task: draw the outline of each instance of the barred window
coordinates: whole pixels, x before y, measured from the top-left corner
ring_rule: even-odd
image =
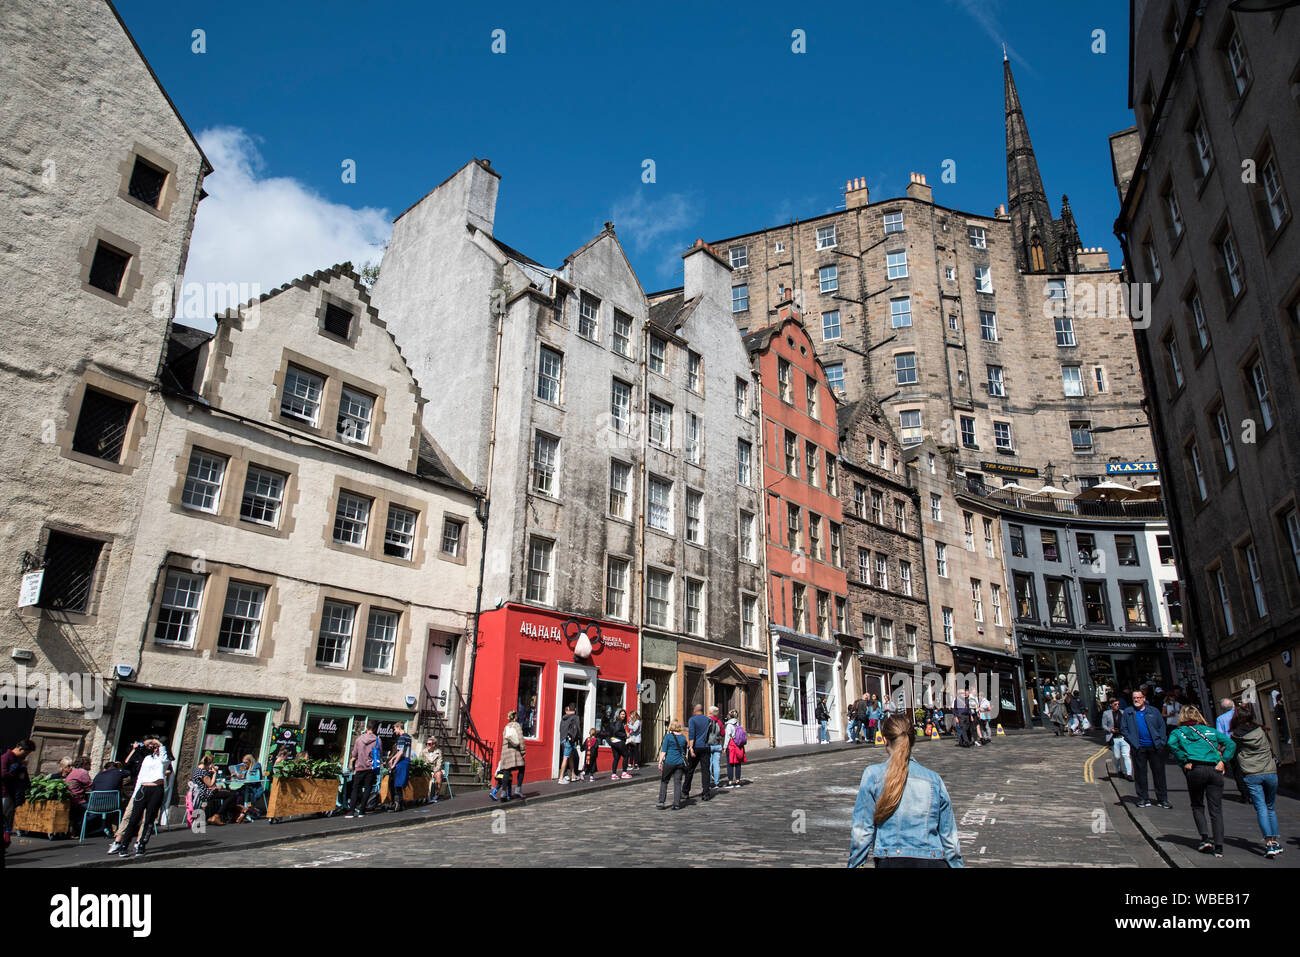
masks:
[[[365,547],[371,500],[345,492],[340,492],[334,523],[333,538],[336,543],[360,547]]]
[[[217,512],[226,463],[226,459],[197,449],[192,452],[182,495],[182,503],[185,507],[211,513]]]
[[[48,534],[44,555],[44,575],[38,604],[42,608],[80,613],[88,610],[96,568],[103,546],[103,542],[62,533],[51,530]]]
[[[73,451],[115,463],[120,462],[128,429],[135,407],[135,403],[86,387],[83,397],[72,444]]]
[[[189,647],[193,645],[205,580],[200,576],[170,570],[166,578],[162,600],[155,631],[155,641],[162,643]]]
[[[413,558],[414,552],[415,533],[418,516],[417,512],[390,504],[387,517],[384,546],[385,555],[409,560]]]
[[[315,660],[318,665],[326,667],[346,668],[349,660],[350,641],[352,636],[356,610],[355,606],[339,602],[328,601],[324,603]]]
[[[363,671],[390,674],[392,670],[397,635],[398,615],[393,612],[372,609],[369,614],[363,660]]]
[[[159,208],[167,175],[165,171],[144,160],[143,158],[136,156],[128,186],[128,195],[155,209]]]
[[[266,591],[263,587],[231,581],[228,588],[218,642],[218,650],[231,653],[256,654]]]
[[[99,241],[96,247],[88,277],[89,284],[113,296],[119,296],[123,280],[131,258],[129,254]]]

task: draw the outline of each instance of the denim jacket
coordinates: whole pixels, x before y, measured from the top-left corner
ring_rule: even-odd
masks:
[[[940,776],[913,760],[909,764],[909,773],[902,798],[894,814],[877,828],[873,822],[877,800],[884,786],[887,762],[868,765],[862,776],[853,816],[849,867],[865,866],[869,857],[901,857],[946,859],[950,867],[963,867],[951,799]]]

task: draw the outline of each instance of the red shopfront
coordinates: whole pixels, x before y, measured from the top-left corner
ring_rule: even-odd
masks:
[[[592,727],[602,732],[619,709],[635,709],[640,655],[636,630],[624,624],[571,616],[522,605],[510,604],[482,615],[471,711],[479,735],[492,743],[498,757],[506,713],[517,709],[526,740],[525,780],[530,782],[557,777],[560,761],[558,729],[566,704],[574,703],[585,736]],[[606,745],[600,748],[597,768],[606,774],[612,765],[612,754]]]

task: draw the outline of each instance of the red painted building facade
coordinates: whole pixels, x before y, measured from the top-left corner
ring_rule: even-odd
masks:
[[[512,603],[481,615],[471,714],[477,733],[494,749],[494,760],[499,758],[507,711],[517,710],[525,739],[525,782],[553,779],[558,775],[561,752],[558,729],[565,705],[573,702],[585,736],[593,727],[605,731],[617,709],[636,710],[640,651],[637,630],[625,623],[581,618],[528,605]],[[613,759],[608,745],[599,748],[596,768],[608,775]]]
[[[843,722],[841,647],[835,636],[845,631],[847,585],[844,564],[842,504],[839,499],[837,404],[813,344],[792,303],[780,304],[776,323],[744,337],[759,376],[767,555],[769,624],[777,690],[775,724],[778,745],[815,741],[818,737],[817,704],[824,704],[830,716],[828,732],[841,731]]]

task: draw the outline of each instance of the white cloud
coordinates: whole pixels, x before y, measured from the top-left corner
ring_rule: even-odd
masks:
[[[182,314],[186,322],[211,328],[211,310],[201,311],[190,305],[194,282],[208,289],[233,283],[259,286],[263,294],[303,275],[348,260],[359,270],[364,263],[380,258],[383,246],[391,234],[391,217],[386,209],[354,208],[328,200],[299,181],[289,177],[263,177],[263,161],[252,136],[240,128],[220,127],[199,132],[198,139],[215,169],[203,184],[208,196],[199,204],[185,277],[185,300]]]
[[[1006,54],[1010,59],[1033,73],[1033,68],[1015,50],[1006,40],[1006,33],[998,18],[1000,3],[996,0],[949,0],[949,4],[957,6],[973,19],[986,35],[997,43],[1005,45]]]
[[[681,265],[680,254],[693,242],[684,231],[698,220],[698,213],[690,199],[682,193],[666,193],[661,198],[647,199],[643,189],[615,202],[611,207],[610,216],[620,240],[639,256],[645,253],[654,264],[654,274],[659,281],[680,282]]]

